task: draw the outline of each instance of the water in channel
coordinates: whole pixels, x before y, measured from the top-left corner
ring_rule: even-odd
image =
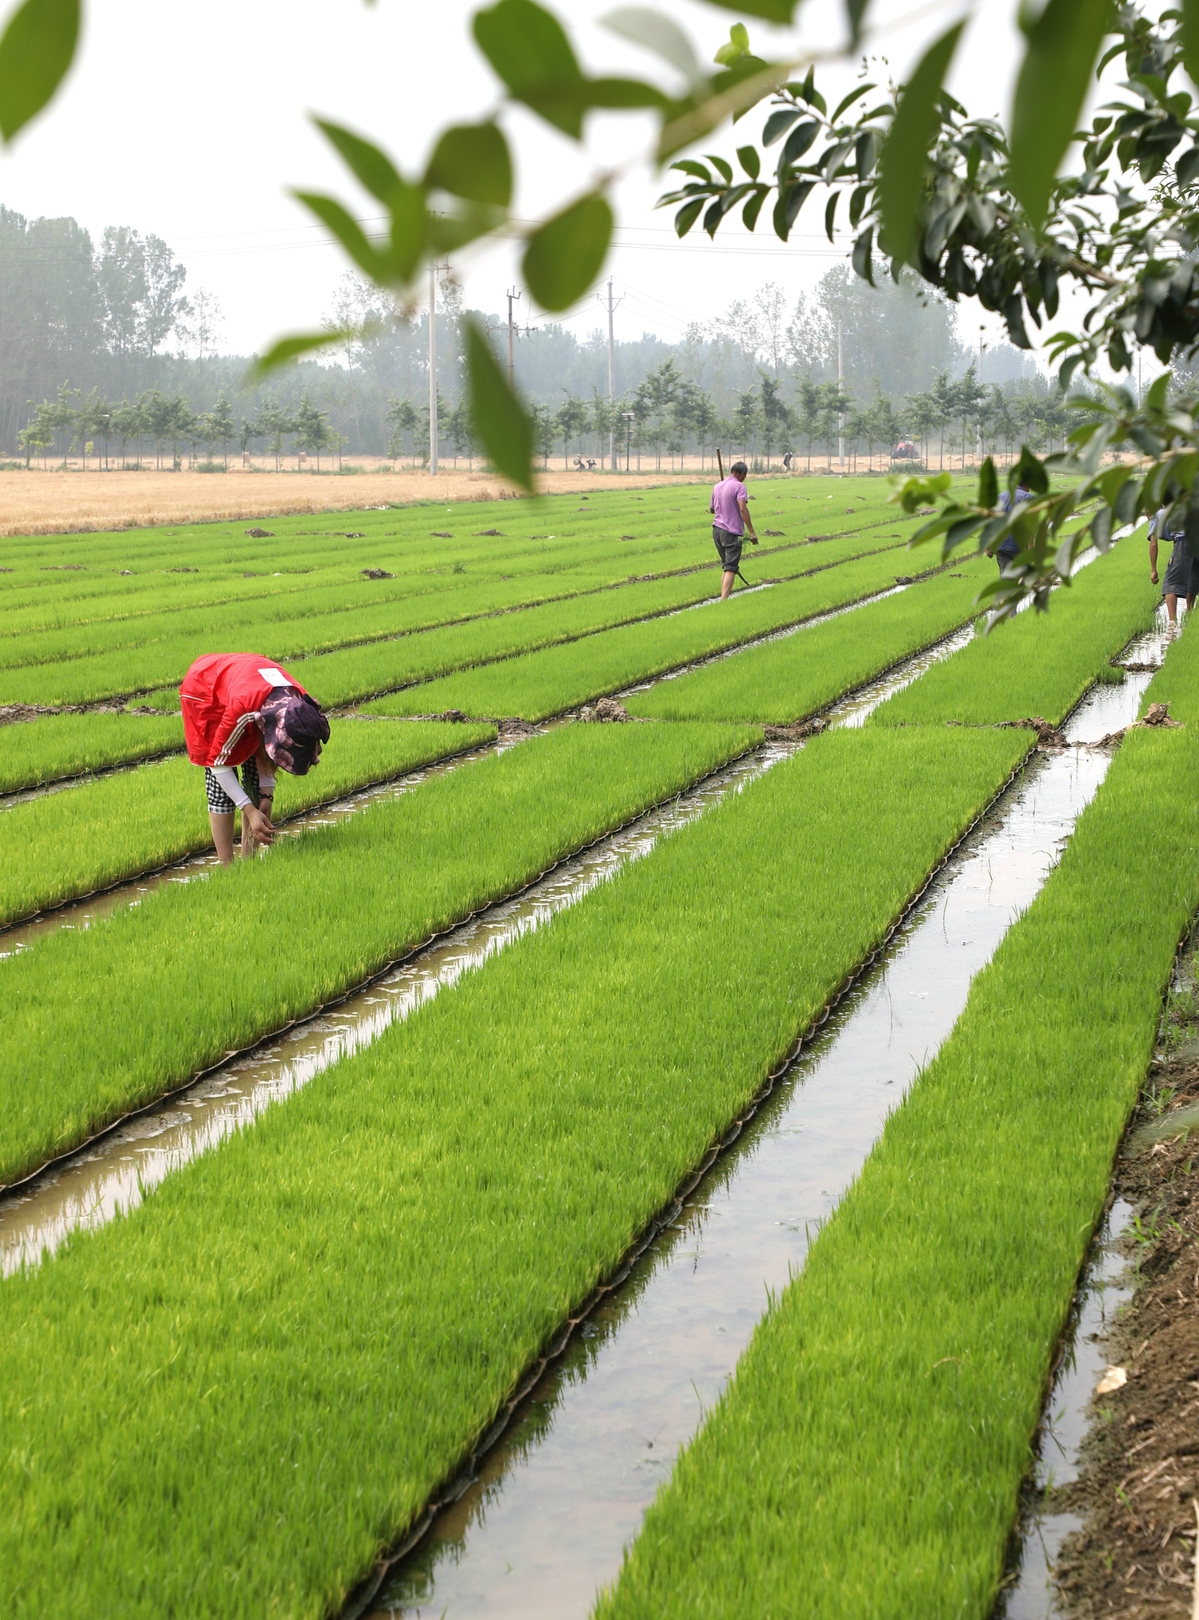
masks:
[[[426,1538],[392,1571],[370,1610],[372,1620],[462,1620],[501,1617],[524,1620],[584,1620],[601,1587],[616,1577],[623,1553],[677,1453],[718,1398],[765,1307],[768,1291],[782,1289],[803,1263],[809,1241],[856,1176],[887,1116],[956,1022],[974,975],[987,962],[1014,918],[1031,902],[1109,766],[1110,754],[1077,746],[1036,758],[931,886],[878,966],[859,982],[740,1137],[685,1202],[681,1211],[547,1370],[461,1496],[438,1513]],[[1072,744],[1090,743],[1134,720],[1149,673],[1092,692],[1064,729]],[[1156,632],[1128,649],[1129,659],[1156,662],[1162,639]]]
[[[1120,1250],[1120,1240],[1132,1222],[1133,1208],[1122,1199],[1115,1201],[1097,1241],[1078,1296],[1070,1340],[1046,1404],[1031,1487],[1036,1494],[1078,1479],[1082,1446],[1092,1419],[1091,1397],[1108,1364],[1102,1345],[1120,1310],[1134,1295],[1127,1258]],[[1021,1527],[1018,1579],[1005,1591],[996,1612],[997,1620],[1049,1620],[1058,1610],[1054,1598],[1053,1570],[1064,1537],[1082,1528],[1082,1519],[1069,1512],[1050,1513],[1033,1509]]]

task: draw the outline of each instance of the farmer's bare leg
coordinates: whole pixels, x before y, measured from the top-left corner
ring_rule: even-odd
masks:
[[[234,813],[220,813],[209,810],[210,825],[217,854],[222,865],[232,864],[234,857]]]
[[[726,600],[731,593],[736,575],[731,571],[724,571],[722,575],[721,600]]]
[[[1178,598],[1176,595],[1168,593],[1163,597],[1167,608],[1168,620],[1170,624],[1177,625],[1177,606]]]

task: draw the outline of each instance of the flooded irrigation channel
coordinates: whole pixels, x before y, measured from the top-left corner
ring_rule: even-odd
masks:
[[[890,1112],[951,1029],[965,1003],[971,978],[988,961],[1010,924],[1035,896],[1111,762],[1107,753],[1076,746],[1037,758],[978,826],[925,894],[881,961],[853,988],[728,1151],[718,1160],[616,1290],[586,1319],[517,1409],[505,1433],[436,1513],[423,1540],[388,1572],[370,1601],[347,1612],[419,1620],[504,1616],[529,1620],[587,1616],[599,1589],[618,1573],[623,1552],[676,1455],[721,1393],[768,1300],[802,1266],[808,1244],[854,1178]],[[1064,729],[1072,745],[1090,743],[1134,720],[1148,673],[1093,691]],[[1138,642],[1127,656],[1147,662],[1161,645],[1156,635]]]
[[[1108,1363],[1102,1345],[1121,1308],[1130,1301],[1134,1292],[1127,1259],[1119,1244],[1132,1222],[1133,1208],[1122,1200],[1115,1201],[1095,1243],[1075,1302],[1063,1355],[1046,1404],[1032,1477],[1026,1484],[1026,1497],[1037,1504],[1048,1487],[1068,1484],[1079,1478],[1083,1445],[1092,1419],[1091,1399]],[[1026,1513],[1021,1528],[1016,1579],[1006,1588],[996,1612],[997,1620],[1050,1620],[1057,1611],[1052,1571],[1064,1538],[1083,1527],[1081,1518],[1069,1512],[1045,1513],[1034,1506]]]

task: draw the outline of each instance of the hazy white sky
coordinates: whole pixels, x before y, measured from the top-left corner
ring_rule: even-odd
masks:
[[[0,159],[0,202],[29,216],[73,214],[98,237],[105,224],[126,224],[164,236],[189,269],[188,290],[203,287],[218,296],[226,319],[220,347],[248,353],[285,331],[312,326],[327,310],[347,263],[287,193],[291,185],[333,190],[371,215],[378,209],[357,192],[306,117],[313,110],[361,130],[386,146],[405,170],[419,170],[437,130],[449,121],[480,116],[496,104],[495,80],[468,33],[473,5],[457,0],[426,6],[388,0],[206,0],[204,7],[162,6],[149,0],[87,0],[86,34],[79,62],[56,102]],[[608,269],[622,298],[617,331],[632,338],[647,330],[670,340],[771,280],[792,295],[813,285],[829,266],[845,260],[846,244],[829,247],[815,210],[786,247],[764,226],[751,238],[738,226],[723,229],[714,247],[702,236],[678,245],[666,214],[652,207],[663,183],[639,166],[618,193],[621,227]],[[507,124],[518,146],[519,213],[531,218],[577,190],[596,166],[645,146],[651,126],[640,118],[595,116],[584,149],[518,111]],[[975,12],[953,87],[974,112],[997,113],[1007,108],[1017,55],[1011,0],[984,0]],[[897,78],[905,75],[922,45],[963,10],[942,0],[876,0],[870,51],[886,55]],[[616,0],[559,0],[582,60],[594,71],[669,72],[597,25]],[[750,26],[756,51],[834,45],[841,33],[839,3],[810,0],[793,33]],[[503,244],[458,264],[470,304],[497,311],[517,261],[515,249]],[[730,14],[695,0],[664,0],[707,58],[727,35]],[[598,322],[599,305],[591,296],[566,319],[582,335]],[[852,87],[859,63],[826,69],[821,82]],[[705,144],[727,154],[733,144],[727,131]],[[962,325],[973,341],[980,317],[970,308]]]

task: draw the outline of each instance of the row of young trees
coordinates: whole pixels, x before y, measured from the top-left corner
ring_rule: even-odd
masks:
[[[211,411],[195,412],[185,397],[153,389],[115,404],[101,397],[97,388],[86,395],[63,384],[55,401],[30,402],[32,416],[18,436],[28,464],[36,454],[45,463],[50,452],[81,455],[85,468],[89,458],[102,454],[107,462],[109,448],[115,443],[121,465],[131,453],[139,469],[148,446],[153,450],[156,468],[160,468],[169,449],[171,467],[180,468],[184,450],[193,464],[204,451],[204,465],[214,466],[214,453],[219,450],[226,467],[231,444],[245,454],[256,441],[262,441],[278,469],[289,447],[295,456],[315,455],[319,469],[321,453],[340,453],[345,437],[330,426],[327,414],[314,405],[305,393],[293,410],[267,395],[252,415],[237,417],[223,389]]]
[[[1040,450],[1058,445],[1070,428],[1070,416],[1060,392],[1025,381],[982,386],[972,363],[958,379],[941,371],[929,387],[896,403],[876,385],[873,396],[862,401],[841,384],[803,375],[791,385],[760,370],[757,386],[740,391],[733,411],[721,414],[708,391],[680,374],[674,357],[667,357],[621,400],[611,402],[596,391],[589,402],[566,391],[560,406],[532,405],[537,448],[544,467],[559,449],[565,462],[604,459],[613,439],[630,466],[651,452],[658,471],[665,455],[671,468],[697,455],[703,468],[718,443],[766,468],[787,450],[810,471],[814,455],[823,454],[827,469],[839,443],[856,471],[861,457],[872,470],[877,456],[944,468],[946,458],[963,466],[987,453],[1011,454],[1022,442]],[[260,442],[280,468],[284,455],[311,456],[340,452],[346,439],[305,393],[293,408],[267,394],[250,414],[238,416],[223,389],[211,410],[195,411],[184,396],[153,389],[114,405],[94,389],[86,395],[63,384],[56,400],[37,404],[18,438],[27,460],[74,453],[86,460],[115,446],[119,460],[139,466],[148,448],[160,469],[166,456],[178,468],[183,453],[210,466],[217,450],[226,466],[231,445],[244,453]],[[387,405],[388,456],[424,464],[429,449],[429,406],[394,397]],[[473,462],[479,447],[465,396],[452,403],[439,395],[439,454]]]
[[[860,456],[873,468],[876,452],[889,462],[902,445],[902,458],[943,469],[947,457],[963,465],[986,454],[1011,455],[1022,442],[1041,450],[1061,444],[1073,421],[1060,392],[1029,381],[981,385],[973,363],[959,379],[939,372],[929,389],[906,396],[898,405],[876,385],[872,398],[860,401],[840,383],[800,377],[789,400],[784,381],[760,371],[757,386],[739,392],[735,409],[722,415],[705,389],[680,375],[673,357],[668,357],[623,399],[611,402],[596,391],[589,402],[564,390],[565,397],[556,410],[540,403],[531,405],[537,451],[544,467],[558,450],[564,462],[603,459],[614,436],[620,455],[641,469],[643,456],[652,452],[657,471],[666,455],[670,468],[697,454],[703,467],[718,443],[769,468],[775,456],[799,450],[810,472],[813,455],[822,451],[828,468],[839,440],[856,470]],[[429,409],[402,398],[388,404],[389,456],[423,460],[429,445]],[[448,439],[456,459],[477,454],[475,434],[464,399],[454,405],[439,401],[439,443]]]

